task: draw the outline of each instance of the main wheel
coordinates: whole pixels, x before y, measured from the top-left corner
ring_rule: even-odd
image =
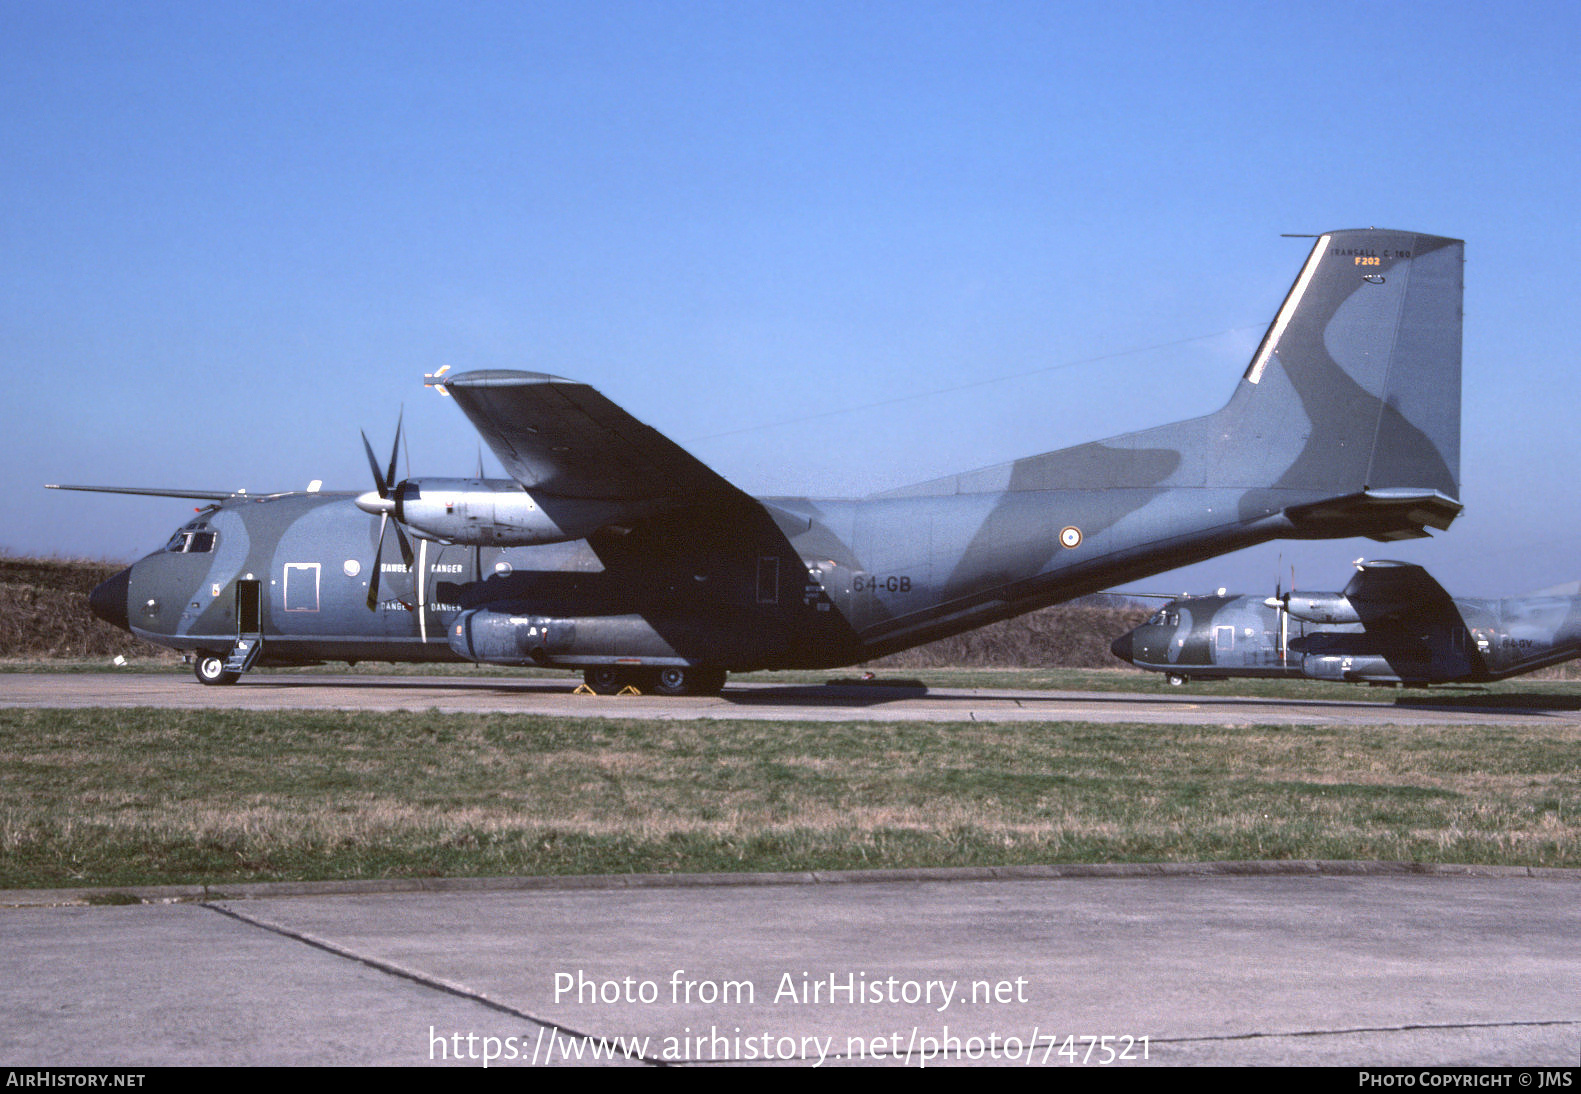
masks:
[[[1169,673],[1166,677],[1168,684],[1178,687],[1190,682],[1190,677],[1186,675],[1177,673]]]
[[[584,684],[598,695],[615,695],[631,682],[630,674],[620,666],[610,665],[600,665],[584,669]]]
[[[666,667],[659,670],[651,685],[657,694],[669,696],[696,696],[717,694],[722,688],[726,677],[725,670],[701,668]]]
[[[239,673],[225,670],[223,657],[212,654],[200,654],[193,662],[194,675],[200,683],[211,686],[234,684],[240,677]]]
[[[655,693],[666,696],[680,696],[690,694],[690,671],[680,667],[664,667],[659,669],[651,684]]]

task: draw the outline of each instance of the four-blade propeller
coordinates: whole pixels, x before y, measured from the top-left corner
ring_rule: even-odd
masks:
[[[400,523],[395,478],[401,439],[403,412],[398,421],[394,444],[387,469],[382,471],[364,430],[361,436],[375,483],[375,490],[363,494],[356,499],[357,506],[366,512],[380,514],[379,533],[372,570],[368,584],[367,606],[371,610],[376,609],[382,563],[382,549],[386,529],[391,517],[395,516],[395,531],[403,562],[409,572],[412,567],[415,556]]]

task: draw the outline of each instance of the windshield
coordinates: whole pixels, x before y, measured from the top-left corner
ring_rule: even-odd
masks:
[[[189,523],[174,533],[163,549],[167,553],[207,553],[213,551],[216,540],[216,533],[208,529],[205,520],[201,519]]]

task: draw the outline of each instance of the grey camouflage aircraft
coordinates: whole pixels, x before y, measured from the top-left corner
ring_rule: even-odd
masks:
[[[1178,597],[1110,646],[1115,655],[1141,668],[1166,673],[1170,684],[1234,677],[1290,677],[1322,680],[1415,685],[1503,680],[1581,656],[1581,583],[1574,583],[1526,596],[1501,599],[1453,598],[1419,565],[1387,560],[1357,561],[1357,573],[1341,593],[1284,593],[1269,597],[1224,594]]]
[[[1462,241],[1407,232],[1363,229],[1321,235],[1228,403],[1214,414],[853,500],[753,499],[585,384],[533,372],[477,371],[425,380],[455,400],[512,478],[396,478],[395,456],[382,468],[363,437],[376,488],[366,493],[291,492],[265,496],[130,488],[127,492],[194,498],[211,502],[157,551],[98,587],[90,601],[99,617],[192,657],[199,681],[225,685],[252,666],[339,661],[463,661],[575,668],[601,694],[632,686],[667,694],[718,692],[728,671],[849,665],[1270,539],[1369,536],[1386,541],[1446,528],[1458,513]]]

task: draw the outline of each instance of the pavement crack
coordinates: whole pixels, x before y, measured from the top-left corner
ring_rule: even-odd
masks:
[[[1192,1044],[1264,1039],[1295,1038],[1308,1038],[1422,1031],[1537,1028],[1571,1026],[1581,1026],[1581,1019],[1536,1019],[1480,1022],[1408,1023],[1386,1026],[1367,1026],[1324,1029],[1271,1031],[1254,1031],[1239,1033],[1166,1038],[1154,1037],[1150,1039],[1153,1044]]]
[[[619,1044],[623,1039],[591,1034],[527,1012],[472,988],[380,958],[361,953],[334,942],[214,903],[199,902],[199,906],[252,927],[278,935],[407,981],[485,1006],[490,1009],[551,1030],[569,1037],[611,1046],[624,1058],[657,1067],[670,1066],[669,1062],[638,1054]]]

